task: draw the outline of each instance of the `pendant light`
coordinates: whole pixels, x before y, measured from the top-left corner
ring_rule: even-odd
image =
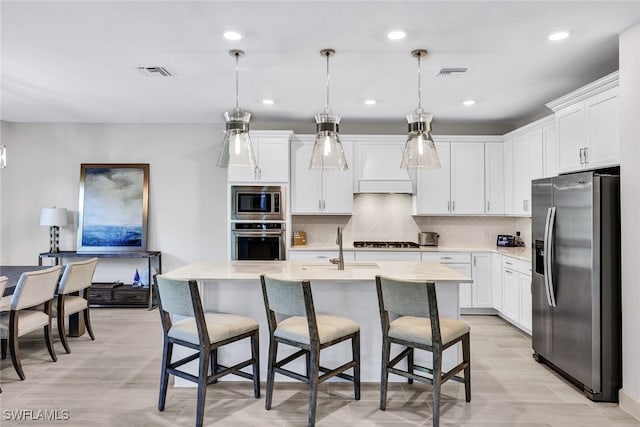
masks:
[[[422,107],[421,100],[421,77],[420,72],[421,58],[427,55],[427,50],[421,49],[411,51],[411,55],[418,59],[418,106],[414,112],[407,115],[408,127],[409,132],[404,151],[401,164],[401,168],[407,169],[419,167],[422,168],[441,168],[436,148],[431,133],[431,123],[433,116],[431,113],[425,113]]]
[[[224,115],[226,122],[226,131],[222,149],[218,158],[217,167],[223,167],[236,166],[256,168],[256,162],[249,134],[249,124],[251,113],[239,109],[238,70],[239,57],[245,54],[242,50],[230,50],[229,54],[234,57],[236,62],[235,69],[235,73],[236,83],[235,87],[236,97],[236,105],[232,112],[225,112]]]
[[[336,115],[332,114],[329,104],[329,84],[330,80],[329,65],[329,58],[336,53],[333,49],[324,49],[319,53],[326,58],[326,72],[327,76],[326,85],[326,105],[323,113],[315,115],[317,135],[316,136],[311,159],[309,169],[322,171],[327,170],[347,170],[348,167],[343,148],[339,138],[339,129],[340,115]]]

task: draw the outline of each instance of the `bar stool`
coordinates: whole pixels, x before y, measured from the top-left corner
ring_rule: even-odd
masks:
[[[203,422],[207,384],[215,383],[220,377],[230,374],[253,380],[254,394],[255,398],[260,398],[259,369],[259,325],[255,320],[238,315],[219,313],[204,313],[196,281],[174,280],[156,276],[159,299],[158,303],[164,338],[158,410],[163,411],[165,406],[169,375],[173,375],[197,383],[198,388],[197,397],[196,427],[201,427]],[[251,358],[229,367],[217,363],[217,348],[250,337],[251,345]],[[176,361],[171,361],[174,343],[197,351],[193,354]],[[199,358],[198,376],[176,369],[183,365]],[[249,365],[253,366],[253,374],[239,371]],[[171,319],[171,315],[187,317],[180,320]],[[211,367],[211,374],[207,373]]]
[[[441,385],[449,379],[465,383],[465,400],[470,403],[471,397],[470,370],[470,328],[465,322],[439,316],[434,282],[407,282],[376,276],[376,283],[383,336],[381,389],[380,394],[380,410],[386,410],[386,399],[389,373],[407,377],[410,385],[415,380],[428,383],[433,385],[433,427],[439,426],[439,410]],[[442,372],[442,351],[462,341],[463,361],[448,372]],[[414,364],[414,349],[430,351],[433,356],[433,368],[431,369]],[[406,348],[391,360],[390,351],[392,342]],[[394,366],[407,357],[407,370],[404,371]],[[415,374],[414,369],[428,373],[429,377]],[[390,322],[390,314],[400,316]],[[464,371],[464,377],[455,376],[459,371]]]
[[[265,405],[266,410],[271,410],[275,372],[309,384],[308,427],[315,426],[318,388],[319,384],[332,377],[336,376],[354,382],[355,401],[360,399],[360,329],[358,324],[350,319],[324,314],[316,315],[309,281],[291,281],[281,280],[261,275],[261,282],[270,335],[267,386]],[[352,352],[352,360],[335,369],[324,368],[319,365],[320,350],[347,340],[351,340]],[[302,356],[306,357],[306,376],[282,367]],[[299,348],[300,350],[278,361],[277,352],[279,343]],[[276,314],[289,317],[281,321],[277,321]],[[353,376],[343,373],[353,367]]]

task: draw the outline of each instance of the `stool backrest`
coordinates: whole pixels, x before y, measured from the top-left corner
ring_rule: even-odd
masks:
[[[304,282],[282,280],[269,277],[262,275],[261,279],[263,290],[263,295],[265,299],[265,305],[267,309],[279,314],[290,316],[307,316],[307,310],[305,304],[305,299]]]
[[[58,294],[68,294],[82,290],[91,286],[98,259],[97,256],[88,260],[80,261],[67,264],[60,280],[60,283],[58,287]]]
[[[381,276],[376,276],[376,283],[381,321],[384,333],[389,330],[389,313],[404,316],[426,317],[430,319],[432,342],[439,346],[441,342],[440,324],[439,319],[435,286],[434,282],[413,282],[401,281]]]
[[[196,316],[196,311],[194,305],[194,301],[190,285],[190,281],[169,279],[159,275],[156,277],[158,288],[158,294],[163,311],[173,315],[192,317]],[[199,294],[196,284],[195,290],[198,294],[197,296],[199,301]]]
[[[7,283],[8,283],[8,278],[5,276],[0,276],[0,298],[2,297]]]
[[[17,310],[33,307],[51,300],[54,298],[62,266],[54,266],[47,269],[22,273],[19,279],[12,297],[11,310]]]

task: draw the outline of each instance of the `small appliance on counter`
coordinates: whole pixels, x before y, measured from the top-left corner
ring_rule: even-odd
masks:
[[[294,231],[292,234],[292,246],[304,246],[307,244],[306,233],[305,231]]]
[[[418,235],[418,244],[421,246],[438,246],[438,242],[439,234],[434,232],[420,232]]]
[[[520,236],[519,230],[514,237],[514,235],[498,235],[497,240],[497,247],[523,247],[525,246],[524,242]]]
[[[497,246],[500,247],[514,247],[516,246],[515,237],[514,235],[498,235],[497,240]]]

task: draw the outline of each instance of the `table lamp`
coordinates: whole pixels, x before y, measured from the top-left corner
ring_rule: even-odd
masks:
[[[59,227],[67,224],[67,212],[66,208],[58,208],[54,207],[52,208],[43,208],[41,212],[40,221],[40,225],[50,226],[50,230],[49,253],[59,253]]]

